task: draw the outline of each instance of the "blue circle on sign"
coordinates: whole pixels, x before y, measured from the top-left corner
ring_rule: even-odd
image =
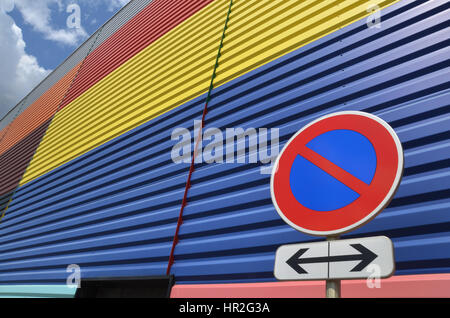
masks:
[[[350,204],[362,195],[356,192],[343,183],[327,173],[314,164],[303,157],[300,153],[294,161],[290,173],[290,187],[293,194],[297,201],[304,206],[312,210],[325,212],[339,209]],[[351,130],[334,130],[323,134],[310,141],[306,146],[310,149],[354,176],[369,185],[372,181],[376,172],[377,160],[375,150],[372,144],[366,137],[359,133]]]

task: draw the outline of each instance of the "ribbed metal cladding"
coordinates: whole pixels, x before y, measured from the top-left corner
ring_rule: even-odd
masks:
[[[94,46],[93,49],[94,50],[99,46],[107,39],[124,25],[143,9],[154,0],[132,0],[124,7],[113,17],[108,21],[104,24],[102,32]]]
[[[5,163],[5,155],[1,156],[0,154],[0,164],[1,164],[0,168],[1,172],[0,183],[0,221],[3,217],[6,209],[8,205],[11,200],[14,193],[13,189],[8,189],[8,185],[4,186],[2,181],[10,177],[11,173],[10,169],[4,169],[3,166]],[[23,107],[24,101],[21,102],[7,114],[5,118],[9,118],[7,119],[11,122],[0,130],[0,148],[6,143],[5,141],[11,134],[11,124],[14,120],[20,113],[21,107]],[[20,180],[17,180],[16,186],[17,186]]]
[[[26,102],[25,98],[8,113],[5,117],[0,120],[0,130],[9,124],[13,119],[16,113],[19,114],[32,104],[44,93],[63,77],[68,72],[72,69],[85,58],[90,48],[93,51],[110,36],[123,26],[127,21],[131,19],[153,0],[132,0],[123,8],[104,25],[104,29],[96,41],[98,31],[96,32],[87,40],[60,65],[27,95]],[[24,105],[22,107],[18,106],[25,101]]]
[[[83,268],[83,277],[114,276],[148,276],[165,274],[181,199],[185,187],[186,167],[171,165],[165,155],[170,146],[167,128],[174,119],[170,116],[163,116],[98,148],[62,167],[47,174],[36,183],[32,182],[18,189],[5,217],[0,226],[4,231],[5,244],[2,248],[8,263],[23,263],[14,267],[13,273],[6,270],[0,273],[5,275],[0,280],[5,283],[17,283],[21,282],[38,283],[63,282],[66,275],[68,256]],[[192,103],[192,118],[186,118],[184,113],[175,119],[185,125],[191,125],[197,109],[203,104],[205,96]],[[50,261],[44,264],[35,263],[48,257],[57,257],[59,261]],[[220,21],[219,32],[223,27],[226,10],[224,5],[223,15],[217,17]],[[40,276],[32,273],[39,268],[44,270]],[[19,247],[16,253],[10,249],[12,245]],[[215,62],[211,58],[210,67]],[[74,203],[77,197],[80,204]],[[30,248],[36,251],[29,254]],[[162,197],[160,187],[165,193]]]
[[[4,139],[8,137],[8,133],[10,133],[10,125],[20,114],[24,104],[25,100],[26,99],[24,99],[6,114],[4,118],[8,120],[8,122],[5,126],[0,129],[0,145],[2,145]]]
[[[165,274],[188,171],[188,166],[172,164],[170,153],[173,143],[170,139],[170,130],[180,126],[192,129],[193,122],[204,102],[205,95],[185,105],[182,110],[168,113],[107,143],[17,190],[11,205],[0,226],[0,236],[2,243],[0,250],[0,284],[24,283],[31,284],[65,283],[67,265],[76,264],[81,267],[84,278],[112,276],[157,276]]]
[[[20,113],[26,109],[32,104],[48,90],[66,74],[70,71],[82,61],[87,55],[94,42],[97,37],[99,31],[97,31],[73,53],[60,65],[51,73],[38,85],[27,95],[21,103],[24,102],[24,105],[20,109]],[[9,124],[12,118],[7,116],[0,121],[0,129]]]
[[[217,55],[217,49],[228,7],[228,0],[195,0],[186,5],[186,1],[178,0],[172,3],[177,6],[177,17],[169,21],[166,20],[172,11],[157,9],[161,23],[157,25],[158,29],[148,28],[146,20],[149,10],[139,16],[143,29],[139,25],[123,26],[131,31],[124,33],[122,29],[104,44],[109,45],[110,50],[101,47],[89,55],[62,105],[66,104],[69,99],[76,98],[56,114],[21,183],[22,185],[138,126],[208,91],[211,77],[211,71]],[[85,88],[114,68],[118,68],[85,92]],[[129,43],[135,43],[133,49],[129,48]],[[145,35],[141,36],[144,29]]]
[[[0,155],[0,221],[6,213],[7,208],[22,177],[33,155],[35,150],[38,146],[49,124],[49,121],[46,122],[8,150]]]
[[[40,285],[34,286],[12,285],[0,285],[0,298],[59,298],[74,298],[74,297],[77,290],[78,289],[63,285]]]
[[[61,103],[76,75],[81,64],[81,63],[66,74],[54,85],[37,99],[33,104],[19,114],[4,130],[5,135],[0,141],[0,155],[28,136],[31,133],[45,122],[49,121],[54,115]],[[2,179],[5,176],[1,176]]]
[[[58,108],[61,104],[82,64],[82,61],[65,73],[58,82],[45,92],[29,107],[13,119],[11,123],[5,128],[5,132],[0,144],[0,194],[9,193],[12,198],[36,150],[40,144]],[[89,54],[91,48],[101,30],[101,29],[95,33],[96,37],[88,43],[92,46],[86,49],[85,54]],[[6,204],[0,212],[2,216],[6,213],[9,204]],[[26,99],[23,104],[28,100]]]
[[[13,193],[13,191],[6,193],[0,195],[0,218],[2,218],[7,207],[12,197]]]
[[[146,7],[115,33],[105,41],[90,55],[86,59],[85,64],[77,79],[67,97],[62,105],[62,108],[70,104],[84,93],[86,93],[97,84],[101,85],[101,80],[108,76],[119,68],[124,64],[133,64],[133,58],[157,41],[171,36],[170,31],[177,27],[184,29],[186,25],[180,26],[184,21],[196,13],[213,0],[194,0],[187,2],[180,0],[172,1],[168,2],[160,0],[156,0]],[[188,43],[187,38],[182,38],[182,43]],[[165,43],[164,47],[170,47],[169,43]],[[175,33],[180,33],[180,30],[174,30]],[[213,20],[208,22],[212,24]]]
[[[24,106],[23,109],[25,109],[33,103],[57,82],[66,74],[70,71],[84,59],[87,55],[94,42],[97,35],[98,30],[85,42],[70,56],[49,75],[34,89],[30,93]]]
[[[450,31],[448,17],[450,5],[447,1],[402,1],[382,11],[382,28],[368,28],[364,20],[345,28],[216,89],[209,107],[205,129],[216,127],[222,130],[232,127],[255,127],[280,128],[281,148],[291,136],[308,123],[320,116],[342,110],[359,110],[372,113],[386,120],[395,130],[399,136],[405,150],[405,172],[400,188],[390,206],[369,224],[343,237],[347,238],[377,235],[387,235],[394,241],[397,275],[450,272],[450,185],[449,138],[450,116],[449,47]],[[181,229],[172,270],[178,284],[250,282],[275,281],[273,274],[275,250],[282,244],[311,241],[318,239],[297,232],[282,221],[273,207],[270,194],[270,176],[261,174],[259,165],[236,164],[204,164],[195,170]]]
[[[26,103],[26,97],[12,109],[0,121],[0,131],[10,123],[21,113],[36,101],[41,96],[60,80],[65,75],[72,70],[86,57],[88,52],[92,52],[94,50],[151,2],[153,0],[132,0],[108,21],[105,24],[101,32],[97,31],[84,43],[67,59],[50,74],[35,88],[27,96],[30,102]]]
[[[402,141],[405,152],[405,170],[403,182],[392,204],[372,222],[347,236],[387,235],[394,240],[398,274],[439,273],[450,272],[449,158],[450,146],[448,135],[450,116],[449,47],[449,4],[445,1],[416,1],[406,0],[382,10],[382,28],[368,28],[363,19],[296,50],[229,82],[214,90],[204,128],[280,128],[281,147],[301,127],[322,115],[341,110],[362,110],[378,115],[393,126]],[[200,118],[205,99],[204,94],[122,134],[20,187],[0,227],[0,284],[22,283],[31,284],[64,283],[67,277],[66,267],[71,264],[80,264],[83,277],[164,275],[185,187],[189,164],[173,164],[171,153],[174,143],[169,136],[178,126],[193,131],[193,121]],[[260,174],[260,164],[198,164],[193,176],[172,270],[177,283],[218,283],[274,281],[273,272],[275,250],[280,245],[314,239],[297,232],[282,222],[270,201],[269,176]],[[229,77],[235,77],[230,68],[225,68]],[[228,57],[225,44],[223,58]]]
[[[16,117],[20,114],[23,108],[24,101],[25,99],[20,102],[14,107],[4,116],[0,122],[0,141],[2,137],[3,138],[6,132],[7,127],[14,119]]]
[[[0,194],[13,191],[17,186],[26,169],[48,126],[50,121],[48,120],[19,142],[5,152],[0,155]]]

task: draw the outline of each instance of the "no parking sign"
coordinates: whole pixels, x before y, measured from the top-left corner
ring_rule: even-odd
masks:
[[[276,161],[271,180],[271,191],[273,203],[283,220],[299,231],[316,236],[335,236],[352,230],[370,221],[389,204],[401,181],[404,163],[402,147],[398,137],[392,128],[380,118],[364,112],[351,111],[335,113],[318,119],[303,128],[289,140]]]
[[[370,278],[374,269],[380,279],[393,276],[395,269],[393,244],[389,238],[384,236],[346,240],[337,240],[340,234],[348,232],[368,222],[386,207],[393,197],[401,181],[404,163],[402,147],[398,137],[392,128],[380,118],[364,112],[349,111],[331,114],[318,119],[303,128],[291,138],[279,155],[272,173],[271,186],[272,201],[281,218],[292,227],[307,234],[327,237],[327,242],[303,243],[280,246],[275,255],[274,276],[280,280],[309,280],[326,279],[326,297],[340,297],[340,279]]]

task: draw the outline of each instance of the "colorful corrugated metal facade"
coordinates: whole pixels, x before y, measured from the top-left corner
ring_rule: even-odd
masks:
[[[278,128],[281,147],[303,126],[322,115],[343,110],[359,110],[373,113],[388,122],[398,134],[405,152],[405,168],[403,181],[393,201],[375,220],[344,238],[385,235],[394,241],[397,277],[389,286],[417,286],[425,274],[428,282],[442,283],[442,275],[450,272],[450,59],[450,3],[445,0],[346,0],[308,1],[240,0],[133,0],[108,22],[2,120],[0,127],[0,204],[2,217],[0,225],[0,285],[39,285],[66,284],[68,264],[78,264],[84,278],[174,275],[175,279],[174,296],[189,296],[193,288],[212,292],[226,285],[230,293],[244,286],[252,297],[252,287],[265,283],[268,296],[299,294],[297,289],[276,282],[273,273],[275,250],[282,244],[318,240],[297,232],[282,221],[273,207],[270,195],[270,175],[261,173],[261,164],[250,163],[248,152],[246,163],[197,163],[187,184],[191,165],[174,163],[170,154],[176,142],[171,139],[172,131],[180,126],[194,132],[194,120],[200,120],[207,102],[203,128]],[[378,5],[379,24],[373,25],[373,5]],[[450,296],[450,279],[445,286],[437,296]],[[223,146],[223,154],[236,151]],[[309,284],[295,283],[298,289]]]

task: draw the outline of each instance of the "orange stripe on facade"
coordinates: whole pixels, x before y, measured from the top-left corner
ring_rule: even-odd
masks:
[[[0,132],[0,136],[4,136],[4,137],[0,144],[0,155],[4,153],[29,135],[36,129],[53,117],[73,80],[76,75],[81,63],[80,63],[71,70],[48,90],[44,94],[25,110],[12,122]]]
[[[88,56],[83,67],[77,75],[81,62],[70,71],[58,82],[41,96],[38,100],[19,115],[11,124],[0,131],[0,155],[12,147],[53,116],[55,112],[62,108],[86,91],[94,84],[153,42],[213,1],[214,0],[196,0],[189,3],[179,0],[170,2],[162,1],[154,1],[129,21]],[[130,47],[129,39],[132,34],[140,36],[132,36],[133,39],[140,39],[139,43]],[[71,85],[76,74],[78,79]],[[162,10],[170,8],[175,10]]]

